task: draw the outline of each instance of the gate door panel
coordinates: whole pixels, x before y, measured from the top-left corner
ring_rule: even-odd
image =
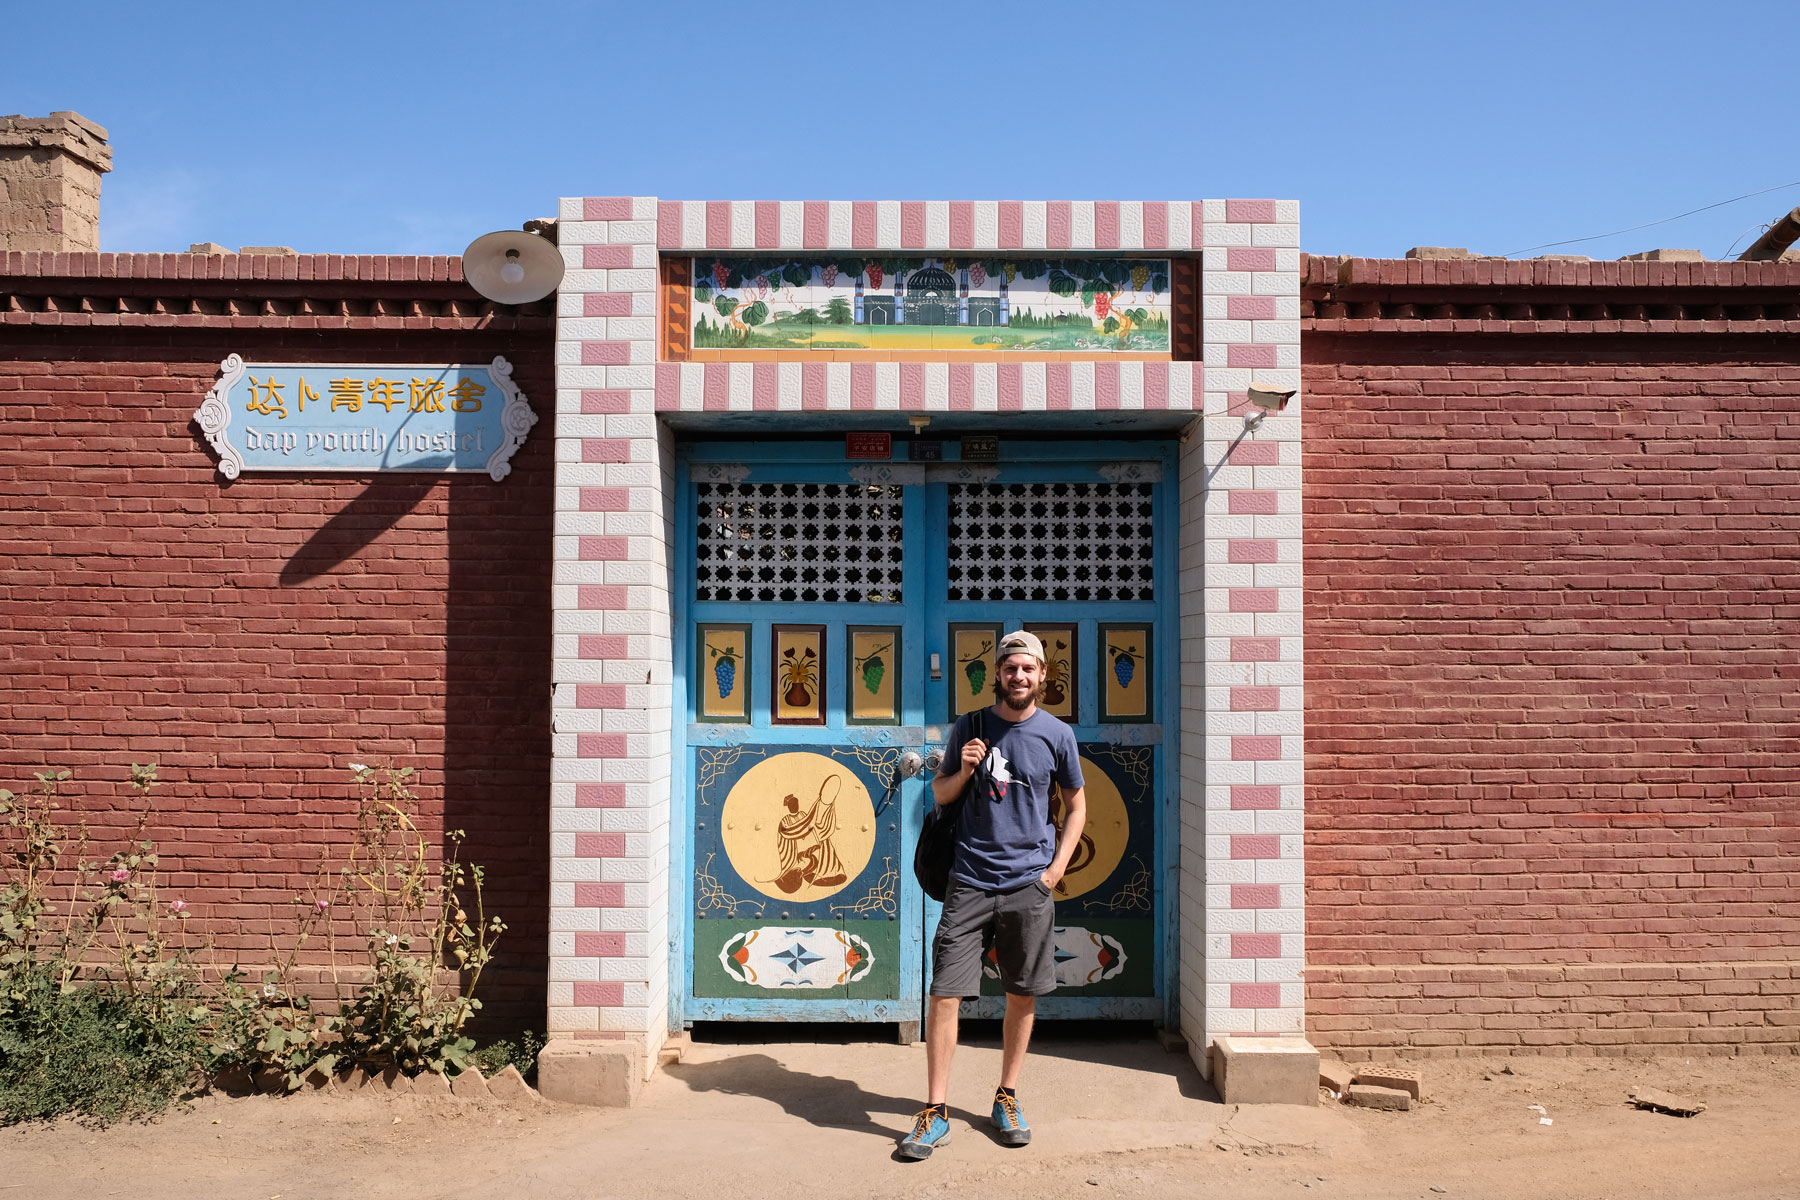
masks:
[[[920,997],[920,902],[910,889],[910,851],[920,815],[920,781],[900,775],[902,749],[921,746],[919,679],[904,659],[917,645],[918,621],[909,619],[910,570],[903,551],[920,542],[924,514],[903,485],[854,480],[850,463],[819,465],[792,448],[758,447],[760,459],[724,465],[705,462],[707,452],[745,455],[741,445],[693,448],[683,502],[686,550],[684,593],[687,829],[676,859],[689,868],[684,1019],[915,1021]]]

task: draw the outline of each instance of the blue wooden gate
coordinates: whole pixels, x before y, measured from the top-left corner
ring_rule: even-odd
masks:
[[[923,784],[955,715],[991,702],[991,654],[1000,634],[1023,626],[1042,637],[1051,661],[1045,706],[1075,727],[1087,783],[1089,824],[1058,895],[1058,992],[1040,1002],[1040,1015],[1169,1018],[1174,961],[1169,926],[1175,772],[1165,762],[1175,712],[1174,527],[1170,450],[1165,442],[1005,443],[1002,463],[941,462],[845,462],[842,442],[691,443],[678,456],[675,813],[671,928],[673,1021],[768,1020],[918,1022],[929,972],[926,949],[938,913],[913,884],[909,859],[928,800]],[[971,1015],[999,1013],[999,986],[990,978]]]

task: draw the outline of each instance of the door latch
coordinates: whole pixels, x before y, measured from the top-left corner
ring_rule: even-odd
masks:
[[[907,749],[900,756],[897,768],[899,778],[911,778],[919,774],[926,764],[925,758],[917,750]]]

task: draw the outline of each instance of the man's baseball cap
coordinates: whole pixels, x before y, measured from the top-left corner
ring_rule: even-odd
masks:
[[[1010,656],[1016,654],[1028,654],[1035,657],[1042,666],[1046,661],[1041,640],[1029,631],[1019,630],[1004,635],[999,641],[994,660],[997,667]]]

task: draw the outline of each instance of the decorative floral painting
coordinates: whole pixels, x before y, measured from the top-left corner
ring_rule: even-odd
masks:
[[[774,724],[823,724],[825,720],[824,684],[825,665],[824,626],[788,626],[772,626],[771,682],[772,686],[771,714]]]
[[[938,350],[982,352],[1167,353],[1170,347],[1169,259],[1091,258],[1024,259],[951,255],[921,258],[805,257],[694,259],[691,345],[697,350]]]
[[[696,673],[697,719],[701,721],[742,723],[749,721],[748,684],[749,666],[748,653],[750,628],[743,625],[702,625],[697,628]]]
[[[1042,641],[1045,652],[1045,670],[1044,693],[1039,703],[1045,710],[1071,724],[1078,723],[1078,702],[1079,680],[1078,675],[1077,630],[1075,626],[1055,625],[1034,625],[1027,628]]]

